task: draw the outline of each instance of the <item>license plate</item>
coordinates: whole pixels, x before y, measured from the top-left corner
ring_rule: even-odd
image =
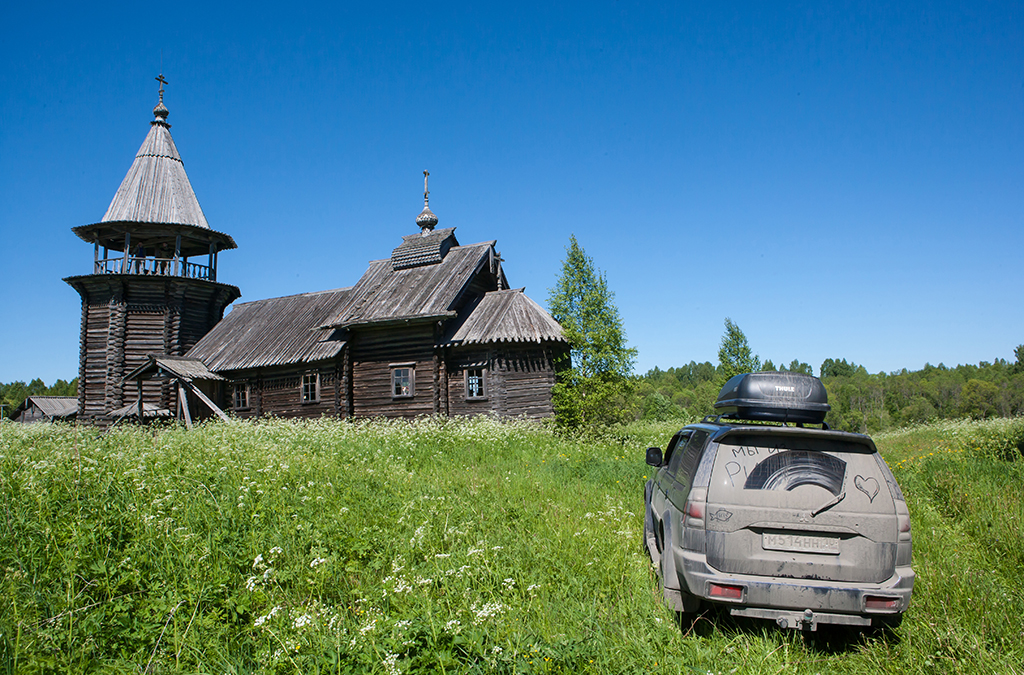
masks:
[[[839,537],[832,537],[779,533],[762,533],[762,548],[768,550],[830,554],[839,554]]]

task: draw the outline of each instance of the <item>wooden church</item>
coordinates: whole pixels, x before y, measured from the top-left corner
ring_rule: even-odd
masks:
[[[569,347],[557,322],[520,289],[510,289],[493,240],[464,246],[455,238],[455,228],[435,229],[439,219],[429,208],[426,171],[424,181],[424,208],[415,221],[421,231],[404,237],[388,258],[372,261],[355,286],[238,304],[225,316],[225,309],[241,295],[237,287],[218,282],[218,253],[237,247],[230,236],[209,228],[169,131],[161,77],[160,96],[149,133],[101,222],[72,229],[94,248],[93,273],[64,279],[82,295],[78,420],[103,426],[127,418],[181,417],[186,421],[228,411],[241,418],[268,415],[287,417],[412,417],[429,414],[546,417],[553,415],[551,391],[558,370],[569,365]]]

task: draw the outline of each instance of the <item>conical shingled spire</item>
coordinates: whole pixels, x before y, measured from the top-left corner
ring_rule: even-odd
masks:
[[[183,164],[169,131],[170,125],[165,121],[169,113],[163,102],[163,80],[161,75],[160,99],[153,111],[155,118],[151,123],[151,128],[101,222],[141,222],[191,225],[210,229],[184,169]]]

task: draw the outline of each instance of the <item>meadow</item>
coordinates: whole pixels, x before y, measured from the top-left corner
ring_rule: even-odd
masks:
[[[0,672],[13,673],[862,673],[1024,673],[1024,484],[1020,454],[1024,439],[1024,419],[934,423],[877,435],[876,441],[903,487],[912,515],[917,585],[905,622],[892,632],[825,631],[808,636],[711,611],[681,625],[658,597],[656,580],[641,546],[645,446],[662,445],[683,422],[638,423],[601,434],[567,437],[539,424],[477,420],[258,422],[207,423],[194,428],[117,428],[105,435],[81,426],[0,424],[0,491],[4,518],[0,541]]]

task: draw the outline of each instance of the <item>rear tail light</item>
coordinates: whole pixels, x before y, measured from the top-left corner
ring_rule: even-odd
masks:
[[[871,610],[892,611],[900,609],[901,603],[900,599],[897,597],[875,596],[869,595],[865,597],[865,605],[866,609]]]
[[[711,583],[709,589],[709,597],[713,598],[731,600],[741,600],[743,595],[743,586],[724,585]]]
[[[684,511],[686,515],[685,526],[689,528],[696,528],[705,529],[705,524],[704,520],[706,508],[707,496],[707,490],[704,488],[693,488],[690,493],[684,506]]]

